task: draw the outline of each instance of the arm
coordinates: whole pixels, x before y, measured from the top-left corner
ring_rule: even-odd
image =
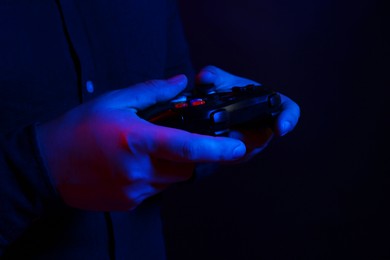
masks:
[[[187,80],[185,76],[180,76],[165,80],[155,80],[135,85],[125,89],[110,92],[90,102],[77,107],[58,118],[38,126],[36,135],[33,127],[20,133],[15,133],[3,141],[1,163],[2,170],[1,183],[1,250],[13,241],[36,219],[49,210],[62,204],[61,199],[68,206],[89,210],[100,211],[129,210],[134,208],[147,198],[162,191],[170,185],[190,178],[196,162],[215,162],[234,161],[241,158],[245,153],[245,145],[240,141],[229,138],[217,138],[192,134],[180,130],[156,126],[138,117],[135,111],[172,98],[186,87]],[[61,198],[60,200],[51,186],[50,178]],[[44,169],[46,164],[48,176]]]

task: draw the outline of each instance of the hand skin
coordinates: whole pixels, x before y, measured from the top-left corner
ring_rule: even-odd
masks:
[[[300,108],[296,103],[286,96],[279,93],[281,95],[282,103],[282,110],[277,117],[275,123],[271,128],[267,127],[248,129],[236,129],[230,132],[229,136],[241,140],[245,143],[247,150],[245,157],[240,160],[240,162],[248,160],[252,158],[264,149],[269,143],[274,136],[283,136],[293,130],[297,124],[300,116]],[[196,78],[197,83],[201,86],[204,85],[214,85],[214,89],[210,89],[217,92],[230,91],[233,86],[245,86],[250,84],[261,85],[261,84],[252,80],[236,76],[214,66],[210,65],[201,69]]]
[[[174,97],[186,87],[187,79],[183,74],[167,80],[154,80],[132,86],[126,89],[114,91],[102,96],[91,102],[80,105],[59,118],[38,126],[38,137],[40,142],[42,155],[45,159],[49,173],[64,202],[69,206],[89,210],[108,211],[129,210],[134,208],[147,198],[163,190],[171,184],[189,179],[193,172],[195,163],[204,162],[233,162],[239,160],[245,155],[246,148],[242,141],[233,138],[204,136],[183,131],[154,125],[138,117],[136,112],[159,102],[166,101]]]

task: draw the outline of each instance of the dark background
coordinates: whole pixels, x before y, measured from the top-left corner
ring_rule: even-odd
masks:
[[[390,204],[389,131],[390,119],[388,106],[390,69],[388,13],[384,1],[280,0],[184,0],[180,2],[184,24],[195,67],[199,70],[203,65],[213,64],[235,74],[253,79],[280,91],[295,100],[301,106],[301,119],[294,132],[273,141],[267,150],[247,164],[223,167],[213,174],[170,190],[164,202],[164,217],[169,258],[173,260],[194,259],[390,259]]]

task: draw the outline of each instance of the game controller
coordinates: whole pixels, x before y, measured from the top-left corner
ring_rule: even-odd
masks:
[[[157,125],[180,129],[195,133],[216,136],[226,135],[232,128],[239,127],[254,127],[269,126],[275,117],[280,112],[281,106],[281,98],[278,93],[262,86],[252,85],[248,85],[243,87],[233,87],[230,92],[215,93],[203,95],[187,96],[175,99],[163,104],[159,104],[151,107],[138,113],[139,116]]]

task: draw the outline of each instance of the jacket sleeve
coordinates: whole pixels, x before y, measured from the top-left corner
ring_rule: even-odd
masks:
[[[40,155],[36,134],[36,126],[29,126],[18,130],[10,134],[0,136],[0,235],[0,256],[2,255],[6,247],[20,236],[34,221],[38,219],[49,209],[57,206],[62,203],[51,182]]]

